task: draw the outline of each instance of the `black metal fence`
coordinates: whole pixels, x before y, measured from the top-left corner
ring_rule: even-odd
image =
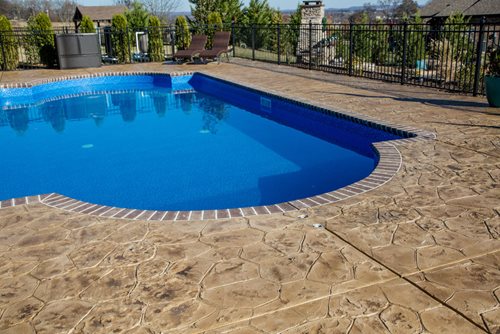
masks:
[[[272,25],[229,25],[221,28],[232,32],[231,42],[233,56],[291,66],[413,85],[432,87],[476,95],[484,93],[484,77],[488,63],[487,50],[499,46],[500,34],[500,25],[492,25],[483,21],[477,24],[457,24],[434,26],[426,24],[340,24],[326,25],[322,24],[292,25],[288,24]],[[115,31],[108,27],[97,30],[101,46],[103,63],[108,64],[160,61],[173,58],[176,50],[185,46],[185,35],[197,33],[211,35],[220,28],[208,26],[191,26],[188,33],[171,26],[163,26]],[[19,29],[10,34],[0,32],[0,52],[16,49],[18,60],[17,68],[39,68],[49,66],[40,56],[36,40],[45,32],[30,32],[25,29]],[[0,62],[2,70],[6,70],[5,62]],[[68,27],[54,33],[68,32]],[[153,44],[157,46],[153,54],[150,48]]]
[[[479,24],[445,25],[435,27],[425,24],[360,24],[310,25],[292,26],[288,25],[236,27],[234,56],[310,69],[413,85],[438,88],[463,93],[484,94],[484,77],[488,63],[487,51],[491,48],[500,47],[500,25],[490,25],[483,22]]]

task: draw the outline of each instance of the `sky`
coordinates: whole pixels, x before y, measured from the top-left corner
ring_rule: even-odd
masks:
[[[354,6],[358,6],[362,5],[367,2],[377,3],[376,0],[369,1],[365,0],[322,0],[326,8],[344,8]],[[295,9],[299,0],[268,0],[271,6],[277,8],[284,10],[285,9]],[[83,5],[112,5],[114,0],[78,0],[77,2]],[[176,11],[190,11],[190,6],[188,0],[179,0],[179,7]],[[425,4],[428,0],[416,0],[420,5]],[[249,0],[243,0],[244,4],[248,4]]]

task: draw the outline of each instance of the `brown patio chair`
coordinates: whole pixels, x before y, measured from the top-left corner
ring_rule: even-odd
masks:
[[[194,35],[193,34],[191,43],[187,50],[181,50],[177,51],[174,55],[175,60],[183,59],[182,60],[188,59],[193,60],[193,57],[204,50],[205,50],[205,46],[207,42],[207,36],[205,35]]]
[[[229,62],[229,52],[233,50],[229,48],[229,44],[231,32],[220,31],[216,32],[214,36],[212,49],[203,51],[199,53],[199,57],[205,60],[208,59],[213,59],[217,58],[219,63],[223,54],[225,54]]]

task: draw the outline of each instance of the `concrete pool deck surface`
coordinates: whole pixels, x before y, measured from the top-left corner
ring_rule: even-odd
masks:
[[[397,145],[403,159],[402,167],[392,180],[376,189],[337,203],[281,214],[188,223],[120,220],[63,211],[37,203],[0,209],[0,333],[377,333],[498,333],[500,329],[500,111],[486,107],[485,98],[466,97],[430,90],[234,59],[234,63],[208,66],[141,64],[72,71],[38,70],[0,73],[0,84],[105,71],[198,71],[318,104],[355,112],[384,121],[435,132],[437,140]],[[326,228],[315,228],[312,224],[321,224]]]

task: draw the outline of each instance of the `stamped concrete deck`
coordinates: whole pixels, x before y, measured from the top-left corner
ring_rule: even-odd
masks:
[[[299,97],[318,104],[350,110],[383,120],[436,132],[437,140],[397,145],[403,157],[403,167],[391,181],[379,188],[341,202],[290,213],[204,222],[149,222],[102,218],[63,211],[38,203],[0,209],[0,333],[338,333],[500,333],[500,111],[485,107],[484,99],[460,96],[422,89],[237,60],[237,64],[182,66],[150,64],[107,67],[91,71],[172,71],[194,70],[279,92],[288,97]],[[1,73],[0,83],[15,82],[90,72],[89,71],[36,71]],[[313,228],[318,222],[326,228]]]

